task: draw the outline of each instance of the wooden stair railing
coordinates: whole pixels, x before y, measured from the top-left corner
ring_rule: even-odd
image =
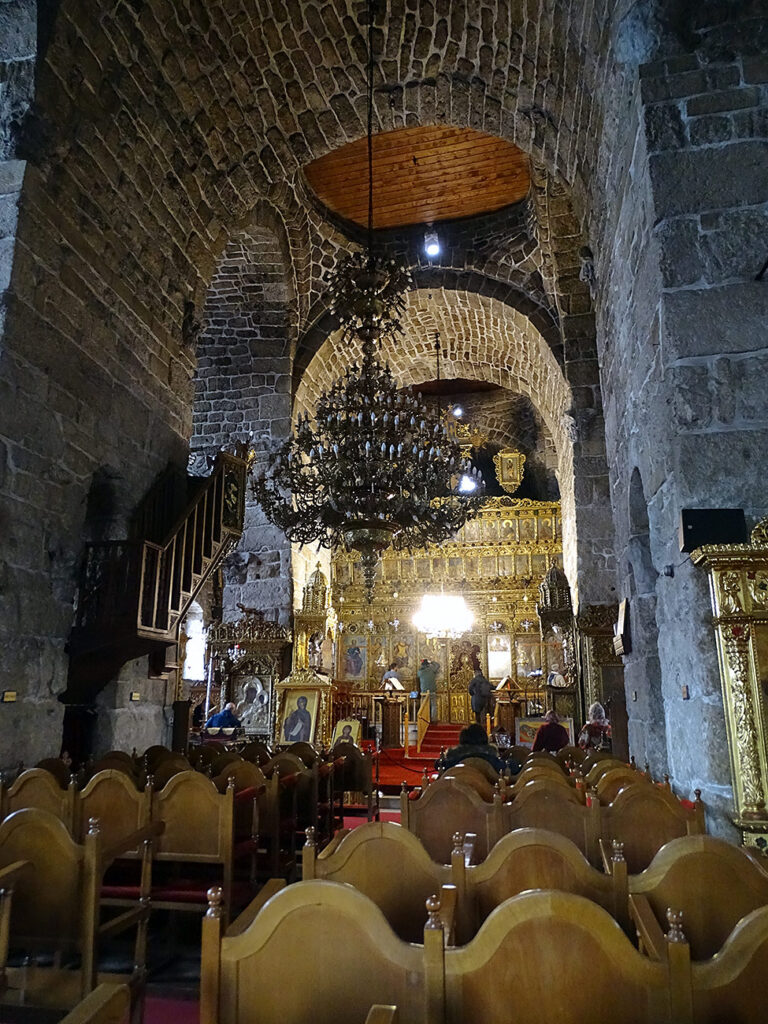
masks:
[[[173,638],[178,623],[210,574],[242,533],[247,462],[223,451],[218,457],[214,470],[162,544],[143,541],[140,553],[140,575],[137,631],[140,636],[156,639]]]
[[[70,681],[73,675],[73,661],[80,662],[74,674],[82,673],[83,661],[98,653],[104,664],[91,664],[100,677],[110,668],[174,642],[176,627],[208,577],[243,531],[247,461],[222,451],[209,477],[195,478],[195,490],[182,513],[160,543],[140,539],[87,544],[74,628],[70,638]]]

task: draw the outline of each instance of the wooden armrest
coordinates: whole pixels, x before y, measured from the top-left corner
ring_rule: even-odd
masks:
[[[341,829],[333,837],[318,856],[318,860],[323,860],[330,856],[337,848],[344,837],[350,833],[351,829]]]
[[[251,786],[245,789],[235,792],[234,799],[237,802],[241,802],[247,800],[254,799],[264,793],[267,785],[263,784],[259,786]]]
[[[364,1024],[398,1024],[399,1017],[397,1007],[393,1005],[374,1004],[369,1011]]]
[[[635,926],[639,939],[649,958],[653,960],[662,961],[667,960],[667,946],[664,934],[647,898],[639,894],[629,894],[629,909],[631,919]]]
[[[118,842],[103,851],[101,861],[102,870],[106,868],[118,857],[125,852],[136,849],[141,843],[158,836],[162,835],[165,829],[165,823],[161,821],[154,821],[121,838]]]
[[[21,860],[14,862],[4,868],[0,869],[0,890],[9,886],[12,886],[24,869],[30,866],[30,862]]]
[[[599,840],[599,845],[603,868],[604,872],[610,876],[612,873],[612,848],[608,842],[601,837]]]
[[[60,1024],[123,1024],[128,1021],[130,1008],[130,992],[127,985],[110,982],[100,984],[60,1021]]]
[[[228,938],[242,934],[252,923],[259,912],[269,899],[286,886],[286,881],[281,878],[273,878],[267,881],[259,893],[241,913],[229,927],[225,933]]]
[[[445,884],[441,886],[440,901],[440,918],[443,924],[446,947],[455,945],[455,920],[458,896],[458,891],[456,886],[452,884]]]
[[[98,929],[98,936],[102,938],[117,934],[136,924],[147,918],[150,912],[149,902],[128,910],[121,914],[100,925]]]

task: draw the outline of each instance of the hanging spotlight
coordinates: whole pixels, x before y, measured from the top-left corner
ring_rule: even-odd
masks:
[[[463,494],[467,494],[475,492],[478,488],[478,483],[468,475],[465,474],[461,476],[458,487],[459,492]]]
[[[424,250],[427,256],[431,258],[438,256],[441,250],[440,241],[437,232],[431,229],[425,233],[424,240]]]
[[[463,408],[459,405],[454,405],[451,410],[451,412],[455,419],[459,419],[463,416],[464,412]]]

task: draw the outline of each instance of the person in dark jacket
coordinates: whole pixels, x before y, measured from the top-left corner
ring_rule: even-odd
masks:
[[[569,733],[560,723],[556,713],[553,709],[545,714],[543,723],[538,729],[533,741],[532,752],[541,750],[555,753],[569,744]]]
[[[239,728],[241,724],[239,719],[234,714],[236,704],[229,702],[223,710],[211,716],[206,723],[206,728],[210,727],[231,728]]]
[[[468,691],[471,702],[471,709],[474,714],[478,725],[484,725],[486,714],[490,714],[492,701],[491,700],[493,689],[488,679],[483,675],[482,670],[478,668],[469,684]]]
[[[438,759],[435,763],[435,769],[442,770],[450,768],[469,758],[481,758],[489,762],[497,771],[502,772],[505,766],[504,762],[498,755],[496,749],[489,744],[487,734],[481,726],[476,724],[472,724],[462,729],[459,735],[459,744],[449,749],[442,759]]]

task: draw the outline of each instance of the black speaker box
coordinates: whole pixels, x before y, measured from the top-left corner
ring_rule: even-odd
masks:
[[[743,509],[682,509],[679,527],[680,552],[690,552],[703,545],[722,544],[738,544],[747,543],[748,538],[745,517]]]

